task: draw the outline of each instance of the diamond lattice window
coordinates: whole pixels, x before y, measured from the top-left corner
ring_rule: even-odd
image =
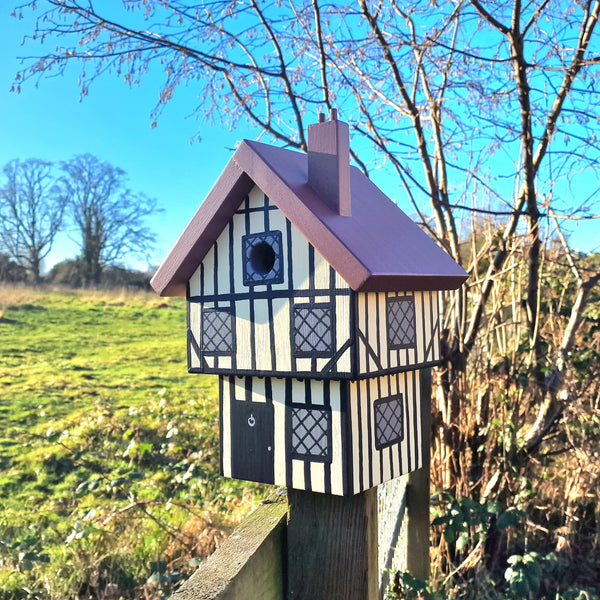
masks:
[[[296,458],[307,459],[320,462],[331,462],[331,412],[327,409],[309,407],[311,408],[292,406],[292,456]]]
[[[401,349],[414,348],[416,343],[415,305],[413,296],[407,296],[405,297],[388,298],[387,311],[388,337],[390,349]]]
[[[402,393],[398,396],[374,401],[375,446],[379,450],[402,441],[404,437],[404,429],[403,402]]]
[[[332,309],[330,305],[316,305],[295,305],[294,314],[293,350],[296,357],[324,357],[329,356],[333,353],[332,334]]]
[[[202,312],[202,352],[209,354],[230,354],[233,350],[233,315],[229,310],[217,309],[204,309]]]

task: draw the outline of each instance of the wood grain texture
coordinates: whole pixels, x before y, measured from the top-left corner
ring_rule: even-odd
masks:
[[[284,501],[267,504],[261,504],[229,537],[170,598],[176,600],[283,600],[282,545],[287,505]]]
[[[375,600],[378,596],[377,533],[377,494],[375,488],[348,498],[288,489],[289,513],[287,531],[287,600]]]

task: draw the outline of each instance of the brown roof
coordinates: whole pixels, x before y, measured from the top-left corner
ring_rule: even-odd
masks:
[[[354,291],[436,290],[457,289],[467,278],[466,272],[355,166],[350,169],[351,216],[340,216],[319,198],[308,183],[306,154],[252,141],[244,140],[152,279],[151,285],[162,296],[185,295],[186,284],[239,206],[242,198],[256,184],[347,282]]]

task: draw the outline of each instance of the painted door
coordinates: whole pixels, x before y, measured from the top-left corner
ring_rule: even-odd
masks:
[[[246,401],[232,400],[231,406],[232,458],[232,476],[235,478],[270,484],[274,483],[274,408],[272,403],[261,403]]]

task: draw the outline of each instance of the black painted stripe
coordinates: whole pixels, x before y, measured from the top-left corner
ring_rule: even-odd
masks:
[[[420,393],[417,393],[417,386],[416,371],[412,371],[410,375],[406,376],[412,376],[413,384],[413,422],[414,444],[414,457],[415,469],[421,467],[421,459],[422,453],[419,448],[419,429],[421,425],[421,419],[417,418],[418,405],[420,405]]]
[[[234,253],[235,242],[234,233],[234,220],[232,219],[229,224],[229,278],[230,294],[233,294],[235,290]],[[234,301],[229,301],[229,307],[233,316],[231,320],[232,340],[231,365],[232,371],[235,371],[237,366],[237,346],[236,323],[236,309]]]
[[[390,300],[393,296],[392,294],[386,292],[384,297],[385,315],[385,341],[387,360],[387,367],[392,369],[392,351],[390,347],[390,338],[389,315],[389,304]],[[396,360],[398,364],[399,360],[398,351],[395,351],[396,355]]]
[[[190,294],[190,285],[189,280],[186,284],[186,329],[188,338],[186,351],[187,357],[187,366],[188,370],[192,367],[191,360],[191,345],[190,335],[191,331],[190,318],[190,304],[189,300]]]
[[[242,369],[236,369],[235,373],[241,376],[250,375],[264,377],[284,377],[303,378],[309,376],[315,379],[324,379],[354,380],[360,381],[377,377],[412,371],[416,369],[435,367],[440,365],[442,361],[435,361],[416,366],[405,366],[400,368],[360,375],[359,377],[354,377],[352,373],[346,373],[340,372],[330,375],[320,372],[316,378],[315,373],[308,371],[265,371]],[[233,371],[229,368],[224,368],[210,367],[206,364],[206,370],[200,370],[197,368],[188,369],[190,373],[229,374]]]
[[[252,381],[253,377],[247,376],[244,381],[245,397],[245,401],[247,402],[251,402],[252,398]]]
[[[332,371],[335,366],[337,362],[341,357],[351,346],[351,340],[347,340],[326,364],[320,372],[322,374],[328,373],[328,372]],[[336,369],[337,373],[342,371],[339,371]]]
[[[344,495],[351,495],[354,491],[353,487],[354,465],[354,454],[352,430],[352,409],[349,402],[350,396],[350,382],[343,381],[339,383],[341,430],[341,453],[343,470],[342,475],[342,490]]]
[[[262,210],[264,214],[264,227],[265,231],[269,231],[270,227],[269,226],[269,199],[266,194],[263,194],[263,198],[264,204],[262,208]]]
[[[364,460],[363,456],[364,452],[363,445],[364,447],[363,425],[362,410],[362,402],[360,386],[360,382],[353,382],[356,390],[356,402],[355,402],[358,425],[358,453],[359,475],[359,489],[355,489],[354,492],[357,493],[365,489],[364,482]]]
[[[379,369],[379,372],[385,372],[379,360],[379,357],[370,345],[368,341],[368,324],[367,326],[367,330],[364,334],[361,330],[358,330],[358,336],[365,346],[366,352],[368,356],[372,359],[375,364]],[[377,371],[371,371],[367,367],[368,376],[372,378]]]
[[[421,315],[420,326],[422,334],[421,339],[418,344],[422,349],[422,360],[425,361],[426,359],[426,342],[427,344],[426,335],[426,331],[425,322],[426,318],[425,307],[424,292],[416,292],[415,295],[419,293],[421,300]],[[416,314],[416,304],[415,306],[415,316]],[[417,356],[417,362],[418,360],[418,354]],[[416,296],[415,301],[416,303]]]
[[[331,313],[332,317],[331,324],[331,328],[332,348],[336,348],[338,342],[337,339],[338,322],[337,307],[336,297],[333,294],[331,297]],[[335,270],[329,265],[329,286],[330,290],[335,290]]]
[[[314,302],[315,296],[315,250],[313,245],[309,243],[308,246],[308,255],[309,277],[309,296],[312,302]],[[310,370],[314,373],[317,369],[317,362],[315,357],[311,357],[311,365]]]
[[[403,472],[402,456],[403,458],[402,445],[406,437],[406,425],[408,416],[405,409],[405,394],[402,393],[401,388],[401,379],[403,376],[399,374],[395,375],[396,394],[403,394],[402,395],[403,402],[402,440],[404,440],[397,445],[398,449],[398,471],[397,475],[405,474]]]
[[[333,418],[333,414],[331,411],[331,394],[330,381],[327,380],[323,382],[323,392],[324,406],[330,409],[330,427],[329,431],[328,444],[330,444],[332,458],[334,453],[333,448],[334,443],[332,434],[333,424],[332,422]],[[324,462],[324,492],[330,494],[332,489],[331,474],[331,462]],[[342,445],[342,463],[341,467],[343,468],[344,454],[344,430],[342,425],[342,438],[340,441]]]
[[[402,384],[403,403],[404,405],[403,409],[405,417],[404,428],[404,436],[407,465],[405,474],[411,471],[411,430],[410,426],[412,417],[409,402],[407,382],[407,377],[403,376],[403,384],[399,381],[399,388]]]
[[[394,470],[393,459],[393,455],[395,451],[395,446],[399,446],[401,444],[399,443],[389,448],[388,458],[389,462],[389,470],[391,480],[396,477]],[[396,395],[392,393],[392,379],[390,375],[387,376],[388,390],[388,395],[391,396]]]
[[[312,298],[314,296],[315,284],[315,250],[313,245],[309,243],[308,246],[308,257],[309,279],[309,294]]]
[[[236,390],[235,381],[236,377],[232,375],[233,376],[229,376],[229,393],[230,403],[234,400],[236,400]]]
[[[287,260],[288,282],[288,292],[293,291],[293,252],[292,254],[293,246],[293,242],[292,225],[290,221],[286,217],[286,226],[287,248]]]
[[[359,329],[359,336],[363,342],[365,346],[365,360],[364,371],[369,373],[371,369],[369,357],[373,358],[374,352],[370,346],[369,341],[369,315],[368,306],[369,302],[368,293],[364,294],[364,331]],[[379,369],[383,368],[380,364]],[[377,358],[375,355],[375,361]]]
[[[197,356],[201,366],[199,368],[202,370],[199,372],[206,372],[202,368],[203,362],[202,364],[203,358],[200,347],[192,330],[189,328],[187,329],[188,337],[188,348],[191,347]],[[195,372],[196,368],[192,367],[188,367],[188,372]],[[204,360],[204,365],[205,363],[207,368],[208,366]]]
[[[250,372],[257,372],[256,361],[256,352],[259,350],[256,346],[256,335],[255,312],[255,301],[252,297],[249,302],[249,316],[250,338],[250,353],[251,365]]]
[[[347,288],[340,288],[335,290],[327,289],[315,289],[312,293],[306,290],[258,290],[254,292],[250,291],[232,294],[210,295],[199,295],[190,297],[190,302],[202,303],[217,302],[228,302],[243,301],[253,299],[271,299],[294,298],[305,298],[307,303],[318,297],[345,296],[350,296],[352,291]]]
[[[249,207],[250,200],[249,195],[247,195],[244,200],[244,211],[243,211],[245,215],[245,233],[247,236],[250,232],[250,205]],[[262,211],[262,208],[258,208],[260,209],[255,209],[258,211]]]
[[[256,372],[256,355],[257,349],[255,343],[255,308],[254,304],[256,297],[253,287],[250,287],[249,291],[242,295],[246,297],[242,299],[249,301],[250,349],[251,368],[250,371],[254,373]],[[251,233],[250,220],[250,199],[248,194],[245,199],[245,235],[249,235]],[[234,301],[238,301],[242,298],[239,298],[240,294],[234,294],[232,300]],[[242,261],[246,260],[246,256],[242,256]],[[262,206],[260,210],[263,210]]]
[[[267,300],[267,305],[269,324],[269,335],[270,349],[271,367],[273,371],[277,371],[276,358],[277,354],[275,344],[275,330],[274,321],[273,300],[271,296]],[[269,199],[265,193],[264,198],[264,223],[265,231],[270,231],[270,223],[269,212],[270,204]],[[267,292],[272,294],[272,285],[268,283]]]
[[[235,237],[234,234],[234,220],[232,219],[229,224],[229,276],[230,294],[235,294],[235,283],[234,260]]]
[[[367,447],[367,458],[368,474],[369,488],[373,487],[373,465],[374,467],[373,458],[373,426],[371,417],[372,407],[372,402],[370,386],[368,380],[365,385],[367,397],[365,401],[365,405],[367,408],[367,430],[368,434]]]
[[[350,359],[351,365],[351,371],[354,377],[357,378],[359,369],[358,358],[358,350],[357,337],[356,333],[358,329],[357,317],[358,311],[357,306],[358,300],[358,296],[352,289],[350,292],[349,304],[350,313],[349,326],[349,338],[351,345],[351,355]]]
[[[286,218],[287,255],[288,287],[287,292],[280,297],[291,299],[288,303],[289,317],[289,325],[291,364],[292,372],[297,372],[297,360],[293,351],[294,345],[294,314],[292,298],[293,298],[293,268],[292,251],[293,247],[292,236],[292,226],[290,221]]]
[[[224,449],[224,425],[223,420],[224,414],[223,410],[224,400],[224,376],[219,376],[218,386],[219,384],[219,456],[220,474],[224,475],[223,461]],[[229,444],[230,452],[231,450],[231,440],[227,440]],[[229,401],[229,407],[231,404],[231,398]]]
[[[384,479],[383,465],[384,459],[385,449],[382,451],[375,450],[380,453],[378,454],[379,462],[379,474],[380,476],[379,483],[382,483]],[[380,399],[382,397],[381,388],[381,378],[377,378],[377,399]],[[374,426],[374,418],[373,421],[373,428]],[[374,434],[375,436],[375,431]]]
[[[292,444],[292,401],[293,389],[292,387],[293,383],[292,379],[288,378],[285,381],[285,451],[286,473],[286,486],[290,488],[292,487],[293,479]]]
[[[430,352],[433,358],[435,358],[435,351],[433,351],[433,344],[439,340],[439,330],[438,332],[439,324],[439,320],[436,320],[431,329],[432,332],[427,350],[428,356]]]
[[[312,491],[312,487],[311,466],[312,462],[306,458],[304,461],[304,489],[308,491]]]
[[[380,317],[381,319],[380,312],[380,294],[376,292],[375,296],[376,308],[376,314],[375,316],[377,337],[376,335],[377,343],[377,355],[381,361],[382,356],[381,347],[381,340]],[[387,368],[390,366],[388,361]],[[384,368],[382,364],[380,368]]]
[[[236,210],[234,214],[241,214],[243,215],[252,213],[261,212],[265,211],[265,207],[256,207],[252,208],[245,208]],[[273,211],[280,210],[274,205],[270,204],[266,209],[266,210]]]
[[[440,339],[439,330],[439,316],[437,310],[437,292],[429,292],[430,296],[431,312],[431,343],[432,345],[431,360],[435,360],[436,356],[435,347],[436,349],[435,341]],[[434,304],[436,308],[434,313]]]
[[[215,242],[214,247],[213,245],[214,250],[213,277],[213,287],[215,298],[219,297],[218,288],[218,269],[219,265],[218,260],[218,243]],[[220,307],[219,306],[219,302],[216,298],[214,306],[216,308]]]
[[[304,381],[305,402],[307,406],[311,406],[312,404],[312,396],[311,379],[307,377]]]

